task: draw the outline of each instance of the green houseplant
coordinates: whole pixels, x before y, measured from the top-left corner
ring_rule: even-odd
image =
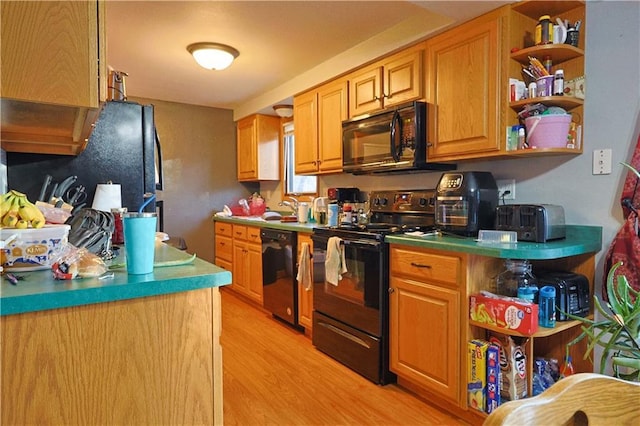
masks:
[[[596,320],[567,315],[572,318],[582,322],[582,333],[567,345],[567,354],[570,347],[586,337],[588,342],[584,358],[591,357],[596,346],[601,346],[602,350],[598,371],[603,375],[610,359],[614,376],[626,380],[640,382],[640,294],[632,288],[624,275],[616,275],[615,271],[623,264],[619,262],[612,266],[607,276],[606,289],[608,301],[604,306],[595,295],[594,298],[594,307],[601,317]],[[640,173],[628,163],[621,163],[632,171],[640,178]]]

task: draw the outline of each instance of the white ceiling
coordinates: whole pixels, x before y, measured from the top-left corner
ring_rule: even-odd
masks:
[[[393,50],[493,9],[508,1],[286,1],[111,1],[107,1],[107,60],[110,68],[128,73],[126,88],[129,96],[232,109],[236,118],[256,112],[272,113],[271,106],[282,101],[289,102],[294,94]],[[206,70],[197,65],[186,49],[187,44],[208,41],[231,45],[240,51],[240,55],[230,67],[221,71]]]

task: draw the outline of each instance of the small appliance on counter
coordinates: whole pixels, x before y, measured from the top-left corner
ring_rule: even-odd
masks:
[[[495,211],[498,204],[498,187],[493,176],[490,172],[468,171],[466,172],[451,172],[443,173],[436,188],[436,201],[435,224],[443,231],[466,236],[476,235],[480,229],[493,229],[495,220]]]
[[[556,319],[559,321],[565,321],[570,320],[566,313],[582,317],[586,317],[589,314],[591,297],[589,289],[589,282],[586,276],[570,272],[558,271],[547,271],[541,272],[537,271],[536,275],[538,282],[538,287],[551,286],[555,288],[556,300]]]
[[[546,204],[535,205],[529,204],[514,204],[512,205],[501,205],[496,208],[496,218],[495,229],[503,231],[512,231],[516,232],[518,241],[526,241],[542,243],[552,240],[565,238],[566,235],[564,210],[562,206]]]
[[[354,186],[350,188],[328,188],[327,193],[329,201],[337,201],[340,205],[346,202],[349,203],[356,203],[360,202],[360,190]]]

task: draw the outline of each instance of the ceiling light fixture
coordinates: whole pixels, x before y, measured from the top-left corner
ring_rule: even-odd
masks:
[[[293,114],[293,107],[292,105],[284,104],[277,104],[279,105],[274,105],[273,108],[277,115],[281,117],[286,118],[291,117]]]
[[[209,42],[200,42],[187,45],[187,50],[191,53],[198,64],[206,69],[215,70],[221,70],[230,66],[234,59],[239,56],[239,51],[230,46],[222,44]]]

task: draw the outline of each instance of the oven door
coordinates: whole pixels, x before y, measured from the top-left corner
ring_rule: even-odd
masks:
[[[374,336],[382,336],[382,322],[380,307],[385,284],[384,275],[387,270],[384,252],[385,243],[372,240],[359,240],[343,239],[343,244],[347,271],[337,285],[330,284],[325,278],[325,262],[328,237],[313,235],[314,248],[313,252],[314,290],[314,309],[327,316]]]

